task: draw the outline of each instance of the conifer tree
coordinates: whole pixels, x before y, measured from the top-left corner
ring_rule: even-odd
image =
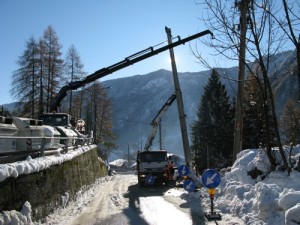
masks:
[[[32,37],[26,42],[26,46],[24,51],[17,62],[20,68],[13,72],[12,81],[12,87],[10,91],[14,98],[17,98],[22,106],[22,110],[20,110],[19,115],[22,116],[26,116],[34,118],[36,114],[36,101],[38,97],[36,89],[38,73],[38,45],[35,39]]]
[[[258,148],[262,143],[263,145],[265,139],[264,136],[266,132],[264,132],[264,126],[265,120],[263,119],[264,115],[263,110],[263,100],[261,94],[260,88],[258,82],[254,76],[250,73],[247,81],[245,87],[244,107],[243,132],[243,149],[254,148]]]
[[[51,105],[56,93],[57,93],[59,87],[59,83],[61,80],[63,69],[63,61],[61,58],[62,53],[61,52],[61,46],[58,39],[56,32],[52,26],[50,24],[44,32],[42,39],[42,40],[44,47],[44,62],[43,64],[45,68],[45,73],[47,77],[46,85],[45,83],[46,91],[46,112],[49,112]]]
[[[199,107],[198,106],[197,118],[192,127],[192,148],[198,169],[199,171],[209,167],[214,168],[221,168],[231,164],[231,159],[233,139],[233,110],[231,106],[225,85],[221,83],[217,71],[213,69],[207,84],[204,88],[204,92]]]
[[[45,95],[46,97],[46,89],[44,85],[47,83],[47,77],[45,65],[45,45],[42,39],[40,38],[38,45],[39,53],[39,62],[38,67],[39,65],[38,72],[38,80],[37,87],[39,95],[38,102],[38,118],[45,112],[47,103],[46,102]]]
[[[293,101],[289,99],[285,107],[282,118],[281,122],[281,126],[285,132],[286,138],[286,144],[291,144],[293,145],[300,144],[300,107]]]
[[[79,80],[83,77],[84,73],[83,68],[84,66],[76,49],[74,45],[71,45],[69,49],[68,50],[66,58],[64,64],[64,72],[65,76],[64,78],[68,84],[68,82],[72,82],[78,80]],[[69,94],[69,114],[73,115],[72,114],[72,110],[73,94],[72,89]]]
[[[244,104],[243,135],[243,149],[264,147],[269,146],[276,146],[275,126],[272,119],[272,113],[270,108],[267,108],[268,112],[265,112],[266,109],[265,104],[266,100],[268,104],[270,104],[269,99],[265,99],[264,92],[265,94],[265,89],[262,82],[256,74],[250,73],[246,82],[245,88],[244,99]],[[268,128],[267,125],[267,119],[268,121]]]

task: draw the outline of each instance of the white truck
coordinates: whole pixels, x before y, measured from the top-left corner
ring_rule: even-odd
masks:
[[[41,120],[42,120],[44,125],[47,125],[55,127],[59,132],[61,137],[67,139],[61,139],[61,144],[66,144],[66,140],[68,140],[68,146],[74,146],[79,136],[79,133],[76,133],[74,125],[75,125],[75,120],[67,113],[45,113],[41,116]]]
[[[141,187],[148,183],[147,181],[147,177],[150,177],[150,179],[155,179],[152,181],[156,183],[160,183],[171,184],[172,180],[166,173],[168,169],[168,164],[170,160],[171,162],[171,157],[168,157],[169,153],[165,150],[150,150],[154,139],[156,135],[159,124],[160,126],[161,119],[164,114],[169,108],[172,104],[176,98],[176,94],[174,92],[168,99],[158,112],[154,119],[153,119],[151,123],[152,127],[152,130],[149,135],[146,143],[144,147],[144,151],[138,152],[137,157],[137,164],[138,182]]]
[[[166,168],[168,165],[168,158],[167,151],[163,150],[157,150],[155,151],[146,151],[138,152],[137,157],[137,166],[138,182],[140,186],[141,187],[142,187],[147,183],[146,179],[151,176],[154,180],[155,178],[155,183],[165,184],[169,183],[166,174]]]

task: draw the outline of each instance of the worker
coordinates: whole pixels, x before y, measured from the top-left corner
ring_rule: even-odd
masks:
[[[165,173],[166,180],[169,180],[170,176],[170,173],[168,165],[165,165],[164,171]]]
[[[169,161],[168,168],[170,176],[169,178],[171,181],[174,177],[174,165],[172,160],[170,163]]]
[[[80,119],[77,121],[76,129],[77,131],[83,134],[85,133],[85,124],[84,120]]]

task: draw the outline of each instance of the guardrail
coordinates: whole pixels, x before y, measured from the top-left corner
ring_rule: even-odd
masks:
[[[93,137],[30,137],[8,136],[0,136],[0,143],[11,139],[13,140],[24,139],[24,143],[29,140],[34,140],[35,142],[33,147],[25,149],[19,149],[16,143],[16,150],[6,149],[1,149],[1,143],[0,146],[0,164],[10,163],[22,160],[24,160],[29,156],[33,158],[42,157],[46,155],[50,155],[60,153],[66,153],[69,151],[84,145],[88,145],[93,144]]]

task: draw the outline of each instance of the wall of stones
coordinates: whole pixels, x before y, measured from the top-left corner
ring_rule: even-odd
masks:
[[[69,195],[69,200],[74,200],[77,192],[79,191],[81,187],[92,184],[96,179],[107,175],[106,165],[98,159],[97,148],[92,149],[81,155],[74,158],[70,161],[65,162],[59,165],[56,165],[39,172],[26,175],[22,175],[16,178],[11,177],[0,183],[0,211],[20,210],[26,201],[30,202],[32,209],[32,219],[37,220],[42,219],[50,213],[62,203],[62,196]]]

